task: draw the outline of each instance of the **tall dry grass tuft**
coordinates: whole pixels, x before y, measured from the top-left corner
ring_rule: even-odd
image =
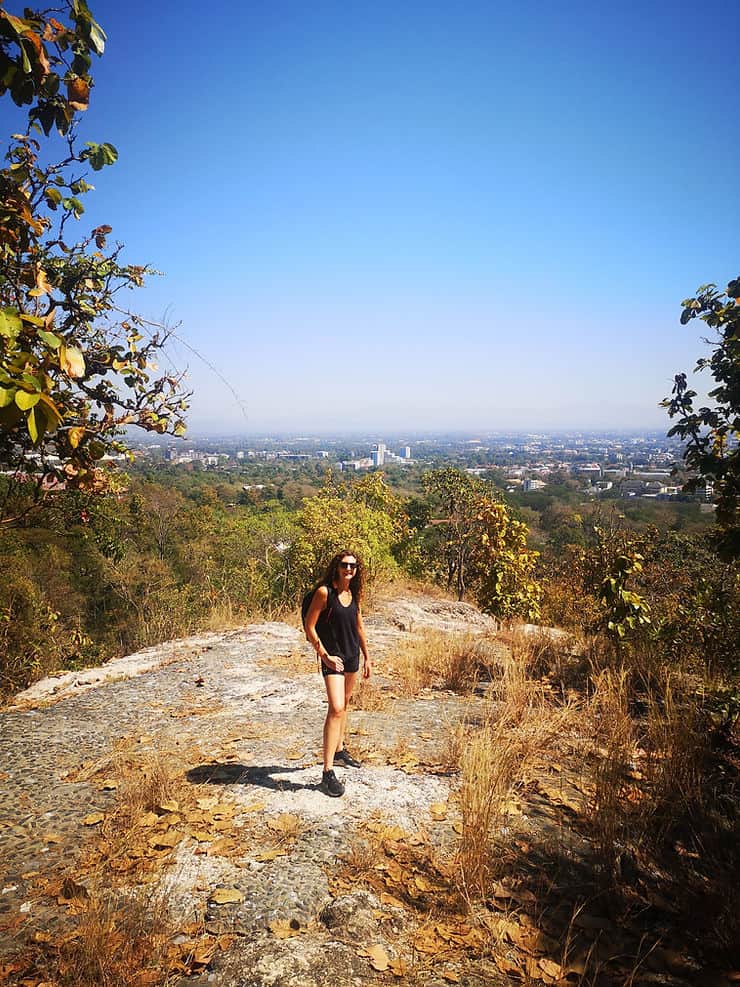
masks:
[[[577,712],[572,705],[554,707],[543,703],[541,694],[533,694],[531,703],[523,705],[521,689],[516,691],[514,706],[494,712],[479,730],[469,736],[460,760],[461,776],[459,802],[462,819],[462,832],[459,845],[458,862],[463,884],[468,895],[487,897],[487,888],[500,874],[500,862],[496,845],[497,836],[518,786],[524,783],[533,764],[547,755],[556,739],[568,731]]]
[[[686,688],[676,688],[673,675],[668,671],[664,676],[661,689],[650,694],[648,698],[648,706],[643,743],[647,753],[646,771],[651,784],[653,797],[650,806],[650,814],[657,819],[664,814],[670,820],[691,814],[693,810],[700,807],[705,796],[704,789],[705,764],[709,755],[710,743],[701,709]]]
[[[496,844],[497,835],[518,786],[524,783],[533,764],[548,754],[556,740],[568,734],[578,714],[578,708],[574,703],[555,704],[549,698],[541,683],[531,678],[530,674],[536,651],[523,639],[512,643],[511,655],[500,660],[500,674],[489,689],[488,709],[481,727],[467,736],[460,758],[461,781],[459,795],[462,829],[458,853],[458,865],[465,894],[469,897],[487,897],[487,887],[501,873]]]
[[[463,694],[473,692],[480,681],[490,679],[493,669],[499,660],[499,649],[491,639],[473,635],[454,635],[441,632],[427,632],[415,636],[401,646],[389,664],[395,677],[406,694],[415,694],[423,689],[433,687],[451,690]]]
[[[125,894],[102,891],[90,893],[72,931],[62,935],[44,937],[46,941],[37,944],[33,961],[44,982],[62,987],[141,987],[145,984],[164,986],[175,981],[168,973],[171,963],[171,939],[174,932],[163,897],[146,889],[140,888]]]
[[[591,720],[596,764],[593,777],[594,792],[587,809],[587,816],[602,873],[609,877],[614,876],[615,866],[624,842],[630,804],[626,798],[628,777],[635,748],[635,729],[629,710],[629,676],[627,671],[606,669],[593,678],[594,691],[588,710]]]
[[[143,755],[136,759],[125,758],[125,764],[118,771],[121,777],[118,789],[118,802],[117,811],[123,827],[125,828],[125,820],[135,818],[146,812],[155,810],[165,802],[176,797],[178,788],[183,784],[181,766],[173,762],[172,758],[160,752]]]
[[[379,712],[387,709],[389,702],[388,694],[374,682],[360,677],[357,682],[351,698],[351,705],[353,709],[371,712]]]

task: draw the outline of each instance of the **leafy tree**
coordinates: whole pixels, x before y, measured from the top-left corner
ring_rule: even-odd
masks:
[[[67,0],[55,14],[68,17],[65,25],[48,11],[25,10],[22,18],[0,9],[0,97],[8,94],[19,107],[29,105],[27,130],[13,134],[0,177],[0,465],[14,477],[0,498],[0,520],[7,522],[17,518],[17,484],[33,479],[36,500],[54,478],[69,487],[99,491],[109,482],[99,463],[107,452],[125,450],[120,440],[123,428],[134,425],[153,432],[183,434],[186,403],[179,375],[156,375],[154,358],[166,341],[169,332],[128,311],[118,299],[129,290],[141,286],[151,269],[121,262],[121,244],[108,248],[109,226],[101,225],[75,239],[70,230],[85,212],[82,197],[93,188],[86,177],[117,160],[117,151],[110,143],[78,145],[75,123],[90,99],[92,57],[104,53],[105,35],[83,0]],[[62,139],[62,152],[56,163],[46,163],[54,154],[54,129]],[[41,135],[52,140],[42,149]]]
[[[434,535],[429,541],[430,559],[435,567],[443,573],[448,590],[455,588],[459,601],[465,597],[468,566],[478,534],[478,518],[480,501],[487,488],[484,482],[455,468],[444,467],[426,472],[422,479],[423,488],[432,501],[438,516],[429,520],[429,525]]]
[[[473,556],[476,598],[481,609],[505,621],[519,616],[531,620],[538,618],[541,589],[535,575],[538,553],[527,549],[527,527],[523,522],[512,518],[504,504],[487,497],[481,499],[479,514],[481,530]]]
[[[711,357],[699,359],[695,368],[695,373],[708,368],[717,385],[708,394],[715,404],[696,409],[693,404],[697,393],[689,388],[686,373],[676,374],[671,398],[666,398],[662,403],[671,418],[679,417],[667,435],[677,435],[685,441],[683,458],[692,475],[684,489],[693,490],[711,483],[714,489],[719,552],[726,558],[740,558],[740,277],[729,283],[725,292],[720,292],[714,284],[700,286],[696,297],[684,300],[681,321],[683,325],[698,317],[715,332],[715,338],[709,341],[714,347]]]
[[[538,616],[541,590],[534,573],[538,553],[527,549],[527,526],[512,517],[506,506],[494,497],[488,484],[452,467],[429,471],[423,478],[423,486],[432,498],[432,511],[439,515],[429,519],[428,528],[433,534],[426,544],[427,553],[433,567],[443,576],[448,588],[454,586],[461,601],[469,590],[484,610],[503,620],[519,616],[532,619]]]
[[[320,576],[329,560],[336,552],[347,549],[356,552],[363,560],[366,578],[371,582],[398,570],[392,549],[407,535],[406,520],[400,499],[392,493],[381,474],[375,474],[348,482],[340,482],[328,471],[325,487],[313,497],[305,498],[298,516],[299,533],[291,545],[290,554],[295,591],[299,590]]]

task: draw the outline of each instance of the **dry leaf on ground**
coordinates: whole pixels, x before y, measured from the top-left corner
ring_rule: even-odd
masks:
[[[287,852],[284,848],[278,847],[274,847],[255,855],[254,859],[259,862],[268,862],[282,856],[286,856]]]
[[[209,902],[217,904],[241,903],[244,899],[244,894],[236,888],[216,888],[209,897]]]
[[[385,949],[379,943],[365,948],[358,950],[357,955],[369,958],[371,966],[376,970],[382,972],[389,969],[390,961]]]
[[[447,803],[434,803],[430,805],[430,813],[433,820],[438,821],[442,821],[446,819],[447,815]]]
[[[301,928],[300,923],[295,919],[286,920],[284,919],[277,919],[270,922],[268,926],[277,939],[285,939],[294,937],[300,934]]]

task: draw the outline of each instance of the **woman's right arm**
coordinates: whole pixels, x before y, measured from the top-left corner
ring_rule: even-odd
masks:
[[[314,594],[306,617],[305,626],[306,638],[316,651],[319,658],[323,659],[328,657],[328,653],[321,642],[316,629],[316,625],[321,614],[327,605],[329,593],[327,586],[319,586]]]

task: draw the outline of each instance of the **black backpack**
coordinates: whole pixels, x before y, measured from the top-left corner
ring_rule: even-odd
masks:
[[[326,585],[329,593],[326,606],[320,615],[319,620],[323,618],[327,621],[331,618],[331,611],[329,608],[329,603],[331,599],[331,595],[336,592],[333,586],[324,583],[320,583],[312,589],[307,592],[303,597],[301,606],[302,624],[305,632],[305,622],[312,600],[317,589],[322,585]],[[328,610],[328,615],[325,619],[324,617]]]

